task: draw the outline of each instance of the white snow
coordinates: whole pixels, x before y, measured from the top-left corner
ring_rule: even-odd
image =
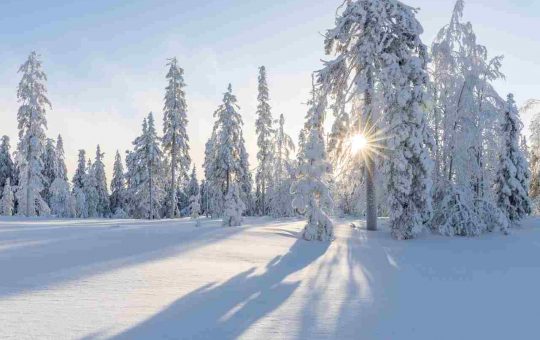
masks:
[[[202,219],[200,229],[189,219],[167,221],[26,219],[19,217],[0,217],[0,339],[146,338],[199,339],[376,339],[533,339],[538,332],[540,265],[540,218],[529,218],[508,237],[496,232],[477,238],[447,238],[424,233],[416,240],[404,242],[392,240],[385,220],[380,231],[372,232],[350,227],[351,220],[335,220],[336,239],[333,243],[307,242],[298,237],[305,222],[294,219],[273,220],[265,218],[247,218],[243,227],[223,228],[220,221]]]

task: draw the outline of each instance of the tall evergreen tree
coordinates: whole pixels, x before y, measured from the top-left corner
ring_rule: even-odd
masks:
[[[49,214],[49,208],[40,193],[43,189],[42,160],[46,140],[45,131],[47,127],[46,115],[46,107],[52,107],[46,95],[47,91],[45,85],[47,78],[42,69],[42,64],[36,52],[31,52],[26,62],[19,68],[22,78],[18,86],[17,97],[21,105],[17,113],[19,133],[19,141],[17,151],[17,164],[20,176],[16,195],[19,205],[19,213],[28,216]]]
[[[99,217],[98,210],[99,198],[97,190],[97,182],[95,170],[92,163],[91,159],[89,158],[86,165],[87,171],[83,180],[83,190],[85,195],[88,214],[88,217]]]
[[[531,212],[531,203],[528,195],[529,183],[529,172],[528,165],[519,144],[522,127],[522,123],[519,117],[518,111],[512,94],[508,94],[506,111],[502,128],[502,136],[504,143],[500,158],[500,166],[497,173],[497,177],[495,186],[498,205],[513,225]]]
[[[129,171],[130,196],[132,195],[130,212],[131,211],[135,217],[153,219],[160,218],[161,205],[164,194],[164,182],[162,174],[164,170],[163,161],[163,155],[160,146],[160,141],[155,129],[154,120],[151,112],[143,121],[143,130],[141,136],[137,137],[133,143],[135,148],[133,152],[126,157]]]
[[[281,113],[278,123],[278,127],[275,134],[273,142],[274,146],[274,151],[273,180],[272,179],[273,187],[270,193],[270,197],[271,214],[276,217],[283,216],[291,216],[295,213],[292,208],[292,203],[293,197],[290,191],[294,168],[291,159],[291,154],[295,148],[292,138],[284,131],[285,118]]]
[[[10,178],[7,178],[3,187],[2,196],[1,200],[0,201],[0,215],[8,216],[12,216],[14,212],[14,198],[12,188],[10,184]]]
[[[189,153],[189,140],[186,129],[188,123],[187,116],[187,107],[184,90],[185,85],[183,77],[184,72],[182,68],[178,67],[176,58],[172,58],[167,65],[170,67],[166,77],[169,83],[166,89],[164,109],[164,121],[163,130],[164,134],[162,140],[164,152],[170,157],[170,179],[171,185],[169,194],[171,203],[170,208],[169,217],[172,218],[176,216],[177,199],[176,195],[178,180],[182,181],[187,179],[191,161]]]
[[[314,240],[325,241],[330,241],[334,238],[333,224],[327,214],[332,207],[332,201],[326,180],[326,176],[332,171],[331,166],[326,157],[326,152],[324,130],[324,124],[326,104],[325,96],[321,96],[314,88],[313,93],[313,99],[309,102],[310,108],[306,118],[307,138],[305,142],[303,153],[303,162],[299,165],[298,174],[298,178],[291,190],[294,194],[293,206],[301,212],[306,214],[307,220],[307,224],[304,229],[303,234],[304,239],[310,241]]]
[[[84,179],[86,175],[87,170],[86,165],[86,154],[85,150],[80,149],[78,155],[78,161],[76,170],[72,180],[73,189],[77,188],[81,188],[82,189],[84,185]]]
[[[126,183],[124,173],[124,169],[120,153],[117,151],[115,156],[115,160],[113,168],[113,175],[110,188],[111,190],[110,202],[111,212],[116,216],[122,215],[127,212],[126,209],[127,198],[126,194]]]
[[[96,150],[96,154],[95,161],[93,165],[93,171],[95,178],[96,182],[97,202],[97,215],[100,217],[109,217],[111,213],[110,206],[109,196],[108,191],[105,170],[105,166],[103,162],[104,153],[101,152],[99,144]]]
[[[55,178],[56,178],[57,160],[55,141],[51,138],[47,138],[45,147],[45,151],[42,156],[43,160],[43,172],[42,170],[43,178],[43,184],[44,188],[42,192],[42,196],[50,207],[50,187]]]
[[[0,147],[0,187],[4,186],[7,179],[10,179],[10,183],[13,183],[15,167],[11,156],[10,145],[10,140],[8,136],[3,136],[1,140]]]
[[[222,215],[224,211],[225,196],[229,193],[229,186],[234,182],[243,187],[238,189],[245,200],[251,193],[251,178],[249,172],[249,166],[242,133],[242,127],[243,123],[240,115],[238,112],[237,98],[232,94],[232,87],[229,83],[228,89],[223,98],[223,104],[219,106],[214,115],[216,119],[211,138],[206,144],[205,159],[205,175],[207,183],[212,189],[211,196],[213,214]]]
[[[67,168],[66,170],[64,151],[62,137],[59,135],[56,142],[54,155],[55,155],[54,165],[52,168],[52,177],[53,179],[49,188],[49,196],[51,212],[54,215],[58,217],[72,217],[76,216],[76,213],[72,195],[70,194],[70,190],[67,178]]]
[[[258,86],[258,100],[256,126],[258,152],[257,155],[258,164],[256,176],[256,192],[257,212],[261,215],[266,215],[268,212],[268,197],[267,190],[271,186],[273,149],[272,141],[273,133],[271,108],[269,104],[269,94],[266,76],[266,70],[264,66],[259,67]]]

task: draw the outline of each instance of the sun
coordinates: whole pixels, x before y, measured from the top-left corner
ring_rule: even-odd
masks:
[[[368,144],[368,141],[366,137],[362,134],[355,134],[351,139],[351,149],[354,154],[355,154],[362,151],[367,148]]]

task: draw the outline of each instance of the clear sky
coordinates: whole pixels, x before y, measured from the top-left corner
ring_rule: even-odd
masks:
[[[257,69],[261,65],[267,66],[273,115],[285,114],[287,131],[296,139],[306,111],[304,103],[309,93],[311,72],[319,68],[324,57],[322,33],[332,26],[336,8],[342,0],[184,0],[174,1],[152,0],[104,0],[82,1],[60,0],[1,0],[0,11],[0,133],[9,135],[15,148],[17,132],[16,114],[17,110],[16,89],[20,76],[16,71],[32,49],[41,54],[48,77],[48,89],[53,108],[48,114],[48,135],[54,137],[60,132],[64,138],[68,169],[71,177],[76,163],[78,149],[83,148],[93,157],[96,145],[101,144],[110,176],[115,151],[131,148],[131,141],[139,134],[143,117],[153,110],[157,122],[161,124],[167,58],[176,56],[185,73],[192,158],[199,169],[203,161],[204,145],[211,132],[213,113],[230,81],[238,98],[245,124],[244,132],[251,158],[251,166],[255,166],[255,122]],[[512,91],[521,105],[526,99],[540,96],[540,0],[471,0],[466,2],[465,19],[472,22],[480,43],[486,45],[491,56],[505,54],[504,69],[507,79],[496,84],[501,93]],[[423,40],[429,45],[437,32],[449,19],[455,0],[407,0],[407,4],[420,8],[419,18],[425,29]]]

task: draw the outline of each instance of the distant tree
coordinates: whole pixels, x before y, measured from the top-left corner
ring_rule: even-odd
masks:
[[[10,178],[7,178],[3,187],[3,191],[2,198],[0,202],[0,214],[6,216],[12,216],[14,212],[14,198],[12,189],[10,183]]]
[[[110,203],[111,211],[113,215],[118,216],[123,215],[127,213],[126,205],[127,201],[126,192],[126,186],[124,173],[124,169],[120,153],[117,150],[113,169],[113,175],[110,187],[111,191],[110,199]]]
[[[230,183],[229,189],[225,197],[224,209],[223,222],[222,220],[223,226],[240,226],[242,223],[242,215],[245,209],[245,205],[241,199],[240,194],[239,186],[236,182]]]
[[[13,184],[15,168],[11,155],[10,146],[10,140],[8,136],[3,136],[1,140],[0,149],[0,187],[4,186],[7,179],[10,179],[10,183]]]
[[[18,86],[17,97],[21,105],[17,113],[19,133],[19,141],[17,151],[17,164],[20,176],[16,195],[18,201],[19,213],[26,216],[47,215],[50,211],[48,205],[41,195],[44,185],[42,157],[44,151],[46,139],[45,131],[47,127],[46,116],[46,107],[52,107],[46,95],[47,91],[44,83],[48,79],[42,69],[42,64],[36,52],[31,52],[26,62],[19,68],[22,78]]]
[[[51,212],[54,215],[60,217],[76,217],[76,207],[74,203],[74,199],[70,192],[69,184],[67,180],[67,171],[65,163],[65,157],[62,137],[59,135],[57,139],[54,153],[55,157],[53,164],[51,178],[53,178],[52,182],[49,188],[49,197]]]
[[[283,216],[292,216],[294,212],[292,205],[293,196],[290,191],[294,170],[294,166],[291,159],[291,155],[295,148],[292,138],[284,132],[284,128],[285,120],[283,114],[281,114],[278,122],[278,126],[273,141],[274,147],[274,160],[272,178],[273,186],[270,191],[270,209],[271,215],[276,217]]]
[[[519,144],[522,127],[517,108],[512,94],[508,94],[507,105],[505,112],[505,118],[502,127],[502,133],[504,141],[504,145],[500,157],[500,166],[497,173],[497,177],[495,186],[496,190],[498,205],[513,225],[531,212],[531,203],[528,195],[529,183],[529,172],[528,165]]]
[[[169,194],[171,202],[169,216],[171,218],[177,216],[177,199],[176,195],[178,180],[182,181],[187,179],[191,161],[189,153],[189,140],[186,129],[188,123],[187,116],[187,107],[184,90],[185,85],[183,77],[184,70],[177,65],[177,59],[172,57],[167,65],[169,69],[166,77],[169,83],[166,89],[164,109],[164,121],[163,130],[164,134],[162,140],[164,152],[170,157],[170,183]]]
[[[256,197],[257,213],[261,215],[265,215],[269,213],[268,200],[268,189],[271,185],[272,175],[273,147],[272,140],[274,132],[272,126],[272,117],[271,108],[269,104],[269,92],[266,77],[266,68],[262,65],[259,69],[258,86],[258,100],[256,126],[258,152],[257,155],[258,164],[256,176]]]
[[[96,155],[92,170],[96,181],[97,205],[97,215],[100,217],[109,217],[111,214],[110,203],[106,177],[105,170],[105,166],[103,162],[104,153],[102,153],[99,144],[96,150]]]

